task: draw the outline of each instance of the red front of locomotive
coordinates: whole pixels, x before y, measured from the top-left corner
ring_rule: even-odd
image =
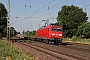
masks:
[[[50,36],[50,40],[51,40],[56,43],[61,42],[62,42],[63,34],[62,26],[51,26],[50,31],[51,29]]]
[[[54,38],[58,38],[62,39],[63,35],[62,26],[50,26],[49,29],[49,37],[51,41],[53,38],[56,39]]]

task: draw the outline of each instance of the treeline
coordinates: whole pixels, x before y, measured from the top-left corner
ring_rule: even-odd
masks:
[[[65,37],[72,38],[74,36],[84,38],[90,38],[90,22],[86,21],[88,20],[87,14],[84,10],[83,12],[83,9],[73,5],[69,6],[62,6],[62,7],[61,11],[58,12],[57,23],[55,24],[60,25],[64,26],[63,27],[64,37],[67,38]]]
[[[35,37],[36,35],[36,30],[31,31],[27,30],[29,31],[23,31],[22,33],[23,35],[28,37],[33,36]]]

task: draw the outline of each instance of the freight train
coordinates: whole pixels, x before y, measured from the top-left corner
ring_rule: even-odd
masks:
[[[44,41],[48,43],[53,42],[55,43],[53,44],[61,44],[62,43],[63,35],[63,30],[62,26],[57,26],[54,24],[49,24],[48,26],[44,26],[40,27],[37,31],[36,38],[37,36],[37,41]]]

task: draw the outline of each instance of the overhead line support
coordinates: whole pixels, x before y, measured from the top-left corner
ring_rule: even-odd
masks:
[[[7,15],[8,13],[7,20],[7,39],[10,40],[10,0],[8,0],[8,11]]]

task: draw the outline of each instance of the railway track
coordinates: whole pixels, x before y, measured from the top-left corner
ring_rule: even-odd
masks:
[[[47,50],[47,49],[42,48],[38,46],[32,45],[34,44],[29,44],[31,45],[24,43],[20,43],[26,46],[30,47],[37,50],[47,54],[59,59],[64,60],[65,60],[65,59],[55,55],[53,55],[58,53],[53,53],[52,55],[52,51]],[[48,51],[49,51],[49,52],[48,53]]]
[[[89,46],[87,46],[84,48],[85,45],[82,45],[82,44],[72,44],[72,43],[64,43],[61,45],[46,44],[46,43],[45,44],[40,42],[33,41],[33,43],[32,42],[30,42],[30,40],[24,40],[24,41],[26,41],[26,42],[18,42],[32,48],[54,57],[60,59],[60,60],[67,60],[68,59],[68,60],[88,60],[89,59],[89,57],[87,58],[87,57],[85,57],[85,54],[86,54],[86,56],[90,55],[90,49],[88,48]],[[80,54],[81,56],[78,55],[68,54],[70,52],[71,53],[71,51],[75,53],[75,51],[78,51],[76,53],[78,53],[79,54],[81,52],[81,54]],[[68,51],[68,53],[67,52],[62,52],[64,49],[67,49],[68,50],[69,49],[70,51]],[[47,48],[41,45],[51,46]],[[53,45],[53,47],[54,49],[49,48],[52,47],[52,45]],[[35,42],[38,44],[32,44],[35,43]],[[61,51],[58,51],[58,50],[61,50]],[[73,50],[75,50],[74,52]],[[23,41],[23,40],[20,40]],[[80,46],[82,46],[80,47]],[[63,48],[65,48],[63,49]],[[83,53],[85,53],[83,54]],[[56,47],[56,48],[55,47]],[[79,52],[79,53],[78,53]],[[82,54],[82,55],[81,54]],[[82,57],[81,57],[82,56]],[[84,57],[83,57],[84,56]],[[85,57],[85,58],[84,57]]]
[[[66,59],[71,60],[85,60],[85,59],[71,55],[70,55],[60,52],[53,50],[52,50],[48,48],[46,48],[32,44],[25,43],[21,42],[21,44],[22,44],[35,49],[47,54],[59,59],[64,60],[68,60]]]
[[[52,45],[52,44],[49,44],[49,45],[45,43],[45,44],[42,43],[42,44],[36,42],[37,44],[35,44],[37,46],[43,47],[57,52],[58,53],[66,55],[66,56],[70,56],[70,57],[77,58],[78,60],[87,60],[90,59],[90,56],[89,55],[90,55],[90,52],[89,51],[90,51],[90,48],[89,49],[85,49],[86,47],[84,47],[80,49],[80,45],[77,46],[77,47],[74,44],[73,45],[70,44],[70,45],[66,43],[65,45]],[[83,45],[81,44],[81,46]],[[89,47],[89,45],[87,47]],[[41,46],[44,45],[44,46]],[[53,48],[51,49],[51,48]],[[35,43],[35,42],[34,42]],[[48,46],[48,47],[47,47]],[[74,47],[75,46],[75,47]],[[79,46],[79,47],[78,46]],[[60,51],[59,50],[60,50]]]

